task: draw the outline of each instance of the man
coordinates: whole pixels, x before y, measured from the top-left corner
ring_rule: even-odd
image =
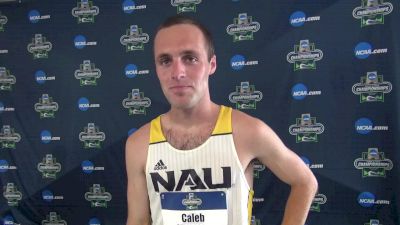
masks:
[[[197,22],[189,18],[177,16],[168,19],[159,27],[154,40],[154,54],[157,74],[164,94],[171,106],[170,110],[143,126],[128,138],[126,145],[126,163],[128,179],[128,216],[127,225],[175,225],[179,224],[214,225],[242,225],[249,224],[251,215],[253,173],[251,161],[257,159],[267,166],[277,177],[291,186],[291,190],[286,206],[282,225],[303,225],[317,188],[317,182],[312,173],[301,159],[288,149],[271,129],[261,121],[242,112],[214,104],[210,98],[208,82],[209,76],[215,72],[217,65],[210,33]]]

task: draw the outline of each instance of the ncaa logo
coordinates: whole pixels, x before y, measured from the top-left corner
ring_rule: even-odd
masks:
[[[75,35],[74,42],[74,46],[78,49],[82,49],[86,46],[93,46],[97,45],[97,42],[95,41],[89,41],[89,42],[87,41],[85,36],[81,35],[77,35],[76,37]]]
[[[258,65],[258,61],[246,61],[245,57],[242,55],[237,54],[232,57],[230,61],[232,69],[236,70],[240,70],[245,66],[251,66]]]
[[[28,15],[28,18],[31,23],[37,23],[40,19],[40,13],[36,10],[31,10]]]
[[[298,83],[293,86],[291,90],[291,94],[293,98],[293,99],[298,100],[302,100],[306,98],[308,96],[317,96],[322,94],[322,92],[321,90],[317,90],[309,91],[307,87],[307,86],[302,83]]]
[[[149,72],[151,71],[144,69],[146,70],[139,70],[137,66],[134,64],[128,64],[127,66],[126,64],[124,71],[125,69],[125,76],[129,78],[133,78],[137,76],[135,75],[143,75],[151,73]]]
[[[91,104],[88,98],[84,97],[81,97],[78,101],[78,106],[79,110],[83,111],[87,111],[90,108],[99,108],[100,106],[100,104]]]
[[[304,24],[306,20],[306,16],[304,12],[300,11],[297,11],[295,12],[290,16],[289,21],[291,25],[295,27],[299,27],[303,25],[304,25]]]
[[[145,5],[140,5],[136,6],[134,1],[130,0],[125,0],[122,5],[122,9],[124,13],[128,14],[132,14],[135,10],[142,9],[146,9],[147,6]]]
[[[301,11],[297,11],[293,13],[292,13],[290,17],[289,18],[289,23],[294,27],[298,27],[303,26],[305,22],[319,21],[320,20],[320,16],[308,17],[305,16],[307,15],[303,12]]]
[[[302,83],[298,83],[292,87],[292,97],[296,100],[303,100],[308,95],[308,91],[307,87],[303,84]]]
[[[49,190],[45,190],[43,191],[42,192],[42,199],[47,202],[52,202],[54,198],[54,197],[53,193]]]
[[[373,129],[373,124],[371,120],[367,118],[360,118],[355,122],[355,126],[357,133],[365,135],[365,134],[369,134]]]
[[[78,49],[83,49],[86,45],[86,37],[82,35],[77,35],[76,37],[75,35],[74,42],[74,46]]]
[[[240,70],[244,67],[245,61],[245,60],[244,56],[240,55],[236,55],[232,57],[230,63],[231,61],[231,65],[232,69],[236,70]]]
[[[372,51],[372,45],[367,42],[360,42],[355,48],[354,53],[355,51],[355,56],[360,59],[364,59],[368,58]]]
[[[90,104],[89,100],[85,97],[81,97],[78,101],[78,108],[82,111],[87,111],[89,108]]]
[[[125,68],[125,73],[126,77],[131,78],[137,77],[136,76],[138,72],[138,69],[136,65],[132,64],[128,64]]]
[[[359,134],[368,134],[372,131],[385,131],[389,130],[388,126],[374,126],[372,121],[370,119],[366,118],[360,118],[355,122],[355,126],[356,130]]]
[[[50,15],[45,15],[41,16],[39,12],[40,11],[35,10],[31,10],[28,14],[28,18],[31,23],[36,23],[40,21],[38,20],[49,19],[50,19]]]
[[[106,169],[103,167],[96,167],[92,161],[88,160],[83,160],[85,161],[82,161],[81,165],[82,171],[86,174],[90,174],[94,172],[95,171],[103,171]]]
[[[40,70],[36,71],[34,75],[35,77],[36,82],[39,84],[44,84],[45,82],[51,80],[49,81],[53,81],[55,80],[55,76],[47,76],[45,72],[43,70]]]
[[[363,192],[358,196],[357,200],[360,205],[365,208],[369,208],[373,206],[375,203],[375,195],[369,192]]]
[[[87,174],[91,174],[92,173],[94,169],[94,165],[91,161],[87,160],[86,160],[82,162],[81,165],[83,172]]]
[[[354,50],[355,56],[360,59],[365,59],[369,57],[370,55],[375,54],[384,54],[388,52],[388,50],[387,48],[379,49],[373,49],[371,44],[367,42],[359,42],[361,43],[357,44]]]
[[[52,138],[51,132],[47,130],[43,130],[41,133],[41,139],[42,143],[43,143],[47,144],[51,142]]]
[[[131,0],[125,0],[123,3],[123,11],[128,14],[130,14],[134,12],[135,8],[135,2]]]
[[[41,70],[37,70],[39,71],[36,71],[35,75],[35,79],[38,84],[44,84],[46,80],[46,73],[43,71]]]

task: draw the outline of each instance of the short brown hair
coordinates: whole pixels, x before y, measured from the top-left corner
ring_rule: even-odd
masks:
[[[207,50],[207,52],[208,60],[212,60],[211,59],[215,54],[215,50],[213,41],[212,36],[208,29],[202,24],[198,21],[190,17],[179,15],[175,15],[177,16],[172,16],[168,18],[157,28],[155,36],[157,35],[160,30],[166,28],[170,27],[174,25],[185,24],[193,25],[199,29],[202,33],[204,37]]]

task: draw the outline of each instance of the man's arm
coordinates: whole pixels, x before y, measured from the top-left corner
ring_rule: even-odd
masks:
[[[286,204],[282,225],[303,225],[308,215],[309,209],[316,192],[318,184],[315,177],[311,171],[301,159],[293,152],[287,148],[271,128],[261,121],[238,111],[234,111],[233,118],[233,125],[235,142],[239,156],[243,166],[249,166],[252,159],[256,158],[269,168],[279,179],[291,186],[290,194]],[[237,135],[235,135],[236,130]]]
[[[151,224],[149,203],[146,180],[145,173],[145,167],[147,158],[147,154],[149,137],[149,126],[145,125],[129,137],[126,143],[125,153],[126,159],[126,166],[128,182],[127,187],[128,216],[126,225],[149,225]]]

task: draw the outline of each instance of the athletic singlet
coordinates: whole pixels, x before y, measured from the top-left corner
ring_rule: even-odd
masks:
[[[146,176],[151,215],[153,225],[245,225],[250,223],[253,193],[247,182],[233,142],[231,117],[232,109],[221,105],[217,122],[211,135],[202,145],[190,150],[178,150],[168,143],[162,132],[160,116],[151,121],[150,140],[146,165]]]

